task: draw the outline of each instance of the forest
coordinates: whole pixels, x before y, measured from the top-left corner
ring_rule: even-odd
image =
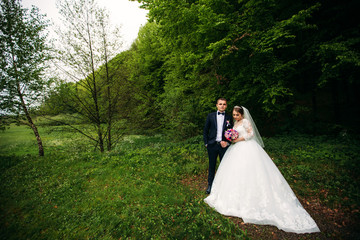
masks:
[[[44,51],[54,61],[60,59],[68,69],[63,77],[52,76],[47,83],[50,87],[44,88],[44,81],[41,77],[41,68],[28,73],[29,77],[21,83],[29,88],[22,95],[33,97],[37,92],[35,100],[25,100],[35,115],[61,116],[65,123],[80,122],[92,123],[98,136],[93,141],[101,151],[110,150],[113,138],[127,130],[148,134],[160,132],[181,140],[201,134],[206,115],[215,108],[216,100],[220,97],[226,98],[230,109],[237,104],[247,107],[254,117],[262,135],[270,137],[276,134],[292,132],[319,134],[355,134],[359,132],[359,110],[357,106],[359,93],[359,30],[355,12],[359,5],[357,1],[224,1],[220,0],[198,1],[140,1],[143,8],[149,10],[149,22],[140,29],[137,39],[127,51],[116,52],[119,36],[111,34],[107,15],[94,6],[81,11],[75,16],[70,14],[87,1],[74,2],[73,8],[63,3],[61,10],[67,30],[57,33],[64,44],[56,49]],[[2,108],[21,117],[27,116],[17,99],[11,98],[13,91],[5,88],[11,95],[2,95]],[[99,17],[84,21],[83,14],[93,14]],[[29,104],[40,99],[42,93],[41,104],[34,108]],[[3,74],[4,84],[8,84],[5,79],[12,72]],[[2,127],[7,122],[3,116]],[[37,80],[30,80],[37,74]]]
[[[295,131],[318,134],[327,133],[336,134],[343,131],[351,133],[358,132],[359,118],[349,116],[360,116],[357,105],[359,98],[359,22],[354,20],[359,4],[355,1],[230,1],[210,0],[204,1],[142,1],[143,7],[149,10],[149,22],[140,31],[138,37],[129,50],[120,53],[110,60],[108,70],[101,68],[99,75],[105,76],[105,71],[109,71],[112,76],[113,91],[117,92],[113,110],[117,119],[126,119],[133,129],[141,132],[156,131],[163,131],[177,138],[185,139],[201,133],[206,115],[214,109],[217,98],[224,97],[228,100],[229,106],[242,105],[250,109],[263,135],[270,136],[280,132]],[[43,110],[52,109],[54,114],[64,113],[58,99],[65,88],[77,88],[71,83],[65,83],[55,90],[44,103]],[[104,86],[103,91],[99,91],[99,100],[107,94]],[[73,106],[68,109],[69,113],[77,110]],[[99,82],[105,81],[103,77],[99,77]]]
[[[358,235],[359,203],[359,178],[360,72],[360,40],[358,14],[360,1],[282,0],[137,0],[148,12],[148,21],[139,31],[138,36],[129,49],[120,52],[121,30],[112,27],[106,11],[98,7],[95,0],[59,0],[59,12],[63,20],[63,28],[57,30],[58,45],[52,45],[47,32],[49,21],[36,7],[30,10],[23,9],[19,0],[3,0],[0,4],[0,84],[1,88],[0,99],[0,147],[2,188],[0,216],[9,219],[1,221],[0,239],[41,238],[114,239],[147,237],[170,238],[173,231],[176,239],[256,238],[259,229],[250,227],[238,229],[243,223],[217,215],[201,204],[207,164],[201,136],[208,113],[216,110],[216,100],[221,97],[227,99],[229,114],[234,106],[241,105],[249,109],[264,140],[265,147],[303,204],[319,206],[314,211],[323,233],[306,239],[352,239]],[[84,210],[93,204],[85,198],[92,199],[106,209],[104,215],[93,215],[93,210]],[[133,186],[118,177],[115,168],[139,188],[136,196],[130,191]],[[298,239],[266,228],[261,236],[277,235],[285,239]],[[48,225],[41,214],[56,216]],[[147,156],[150,162],[148,173],[142,168]],[[109,200],[98,188],[108,188]],[[181,191],[170,184],[172,180],[181,185]],[[325,215],[333,216],[331,224],[325,222]],[[168,197],[166,193],[179,194],[179,199]],[[82,175],[71,175],[71,169],[77,169]],[[58,75],[50,69],[54,66],[63,73]],[[159,149],[159,157],[153,154],[150,149]],[[37,220],[33,227],[28,221],[31,217]],[[151,217],[146,220],[138,219],[136,215]],[[101,224],[97,229],[89,230],[91,225]],[[68,216],[67,223],[60,223],[60,219]],[[187,227],[180,230],[174,221]],[[141,198],[151,197],[141,206]],[[124,189],[114,187],[120,181]],[[116,207],[122,211],[111,215]],[[154,180],[159,185],[153,185],[147,178]],[[25,229],[13,235],[12,230]],[[208,221],[218,224],[208,227]],[[220,233],[216,226],[225,227]],[[90,226],[84,222],[90,218]],[[18,204],[11,202],[16,197]]]

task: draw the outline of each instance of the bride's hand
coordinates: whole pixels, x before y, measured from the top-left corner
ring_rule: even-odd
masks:
[[[244,139],[245,138],[242,137],[238,138],[234,140],[233,139],[233,143],[236,143],[240,141],[243,141]]]

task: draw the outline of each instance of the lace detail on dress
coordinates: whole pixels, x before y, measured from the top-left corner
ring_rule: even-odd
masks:
[[[238,122],[234,125],[234,129],[238,131],[239,133],[239,137],[244,137],[245,141],[250,140],[254,135],[254,133],[253,128],[251,124],[247,119],[243,119],[242,121]]]

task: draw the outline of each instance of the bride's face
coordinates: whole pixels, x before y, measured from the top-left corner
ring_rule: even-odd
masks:
[[[237,113],[237,111],[233,111],[233,118],[234,120],[239,121],[244,118],[242,116],[238,111]]]

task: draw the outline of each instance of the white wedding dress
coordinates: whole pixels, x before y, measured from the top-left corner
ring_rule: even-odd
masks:
[[[204,201],[223,215],[239,217],[246,223],[273,225],[286,232],[304,233],[319,232],[320,230],[315,222],[302,206],[286,181],[276,166],[268,155],[264,150],[253,138],[253,129],[250,121],[245,119],[235,124],[234,129],[239,132],[239,137],[244,136],[247,141],[241,141],[231,145],[226,152],[218,168],[212,187],[211,193]]]

